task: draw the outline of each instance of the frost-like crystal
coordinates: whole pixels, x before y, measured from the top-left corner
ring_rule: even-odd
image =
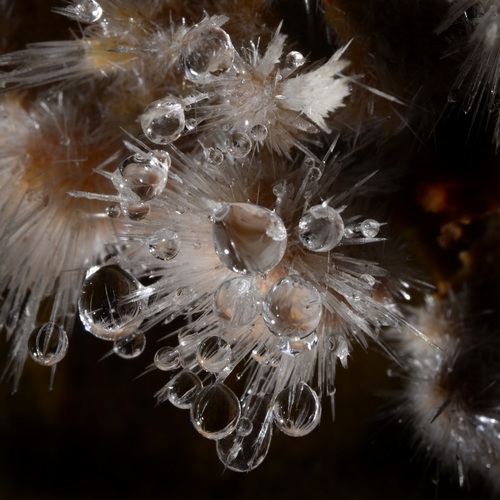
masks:
[[[232,354],[230,345],[223,339],[217,336],[212,336],[203,340],[198,347],[196,357],[199,364],[203,369],[209,372],[216,373],[220,372],[226,368],[230,363]]]
[[[173,96],[168,96],[164,98],[156,101],[149,105],[141,116],[140,121],[142,129],[147,138],[154,143],[163,145],[171,143],[180,137],[185,127],[185,117],[183,101]]]
[[[63,359],[66,354],[68,347],[68,340],[66,332],[58,325],[52,322],[48,322],[36,327],[31,334],[28,341],[28,348],[30,356],[38,363],[45,366],[51,366],[56,364]]]
[[[322,306],[320,294],[312,284],[298,275],[290,275],[274,283],[264,298],[262,316],[269,330],[277,336],[289,339],[301,339],[306,337],[316,329],[322,317]]]
[[[263,207],[248,203],[225,204],[213,214],[213,241],[215,250],[220,260],[230,269],[239,274],[258,274],[267,272],[276,266],[281,260],[286,250],[287,244],[287,236],[286,229],[280,217],[271,211]]]
[[[115,264],[91,269],[81,289],[78,306],[81,320],[87,330],[97,337],[107,340],[114,340],[126,337],[135,331],[140,321],[139,316],[141,309],[141,302],[132,296],[141,289],[141,284],[131,275]]]
[[[153,234],[148,240],[149,250],[153,256],[161,260],[167,261],[176,257],[180,250],[181,242],[178,234],[168,229],[163,229]]]
[[[325,252],[330,250],[339,244],[344,234],[344,223],[339,213],[329,206],[317,205],[308,210],[301,218],[299,224],[299,236],[301,241],[305,247],[312,251],[319,252]]]

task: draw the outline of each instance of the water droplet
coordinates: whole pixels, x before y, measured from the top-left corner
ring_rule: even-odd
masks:
[[[306,156],[303,161],[303,165],[308,169],[310,169],[315,166],[315,161],[312,157],[308,156]]]
[[[212,218],[213,239],[215,251],[222,263],[235,272],[241,274],[261,274],[273,269],[281,260],[286,250],[287,244],[287,236],[286,229],[280,217],[266,208],[248,203],[235,203],[231,204],[224,204],[219,210],[215,211]]]
[[[66,354],[68,347],[68,338],[66,332],[58,325],[52,322],[47,322],[35,328],[30,335],[28,342],[28,351],[32,359],[41,365],[46,366],[50,366],[54,365],[63,359]]]
[[[360,230],[363,236],[367,238],[372,238],[376,237],[378,233],[380,228],[380,224],[378,221],[371,219],[367,219],[361,223],[360,226]]]
[[[286,69],[294,70],[302,66],[305,62],[305,58],[300,52],[296,51],[291,51],[285,56],[284,65]]]
[[[311,432],[319,423],[321,415],[321,407],[319,399],[315,392],[310,386],[303,382],[300,382],[283,390],[277,397],[273,407],[274,417],[278,428],[284,433],[290,436],[297,437],[303,436]]]
[[[168,229],[164,229],[155,233],[149,237],[148,242],[149,250],[153,256],[161,260],[167,261],[176,257],[180,250],[181,242],[178,234]]]
[[[153,157],[143,157],[139,155],[133,155],[125,160],[119,167],[119,172],[122,178],[120,184],[120,192],[126,196],[132,193],[138,197],[141,201],[148,201],[158,196],[164,190],[168,177],[168,171],[170,164],[170,157],[166,156],[162,162]]]
[[[317,252],[325,252],[331,250],[340,243],[344,234],[344,226],[343,219],[337,211],[328,206],[316,205],[305,212],[299,222],[299,236],[302,243],[307,249]]]
[[[194,130],[198,124],[197,120],[194,118],[190,118],[186,120],[186,129],[190,131]]]
[[[227,147],[228,152],[235,158],[243,158],[247,156],[250,152],[252,147],[252,142],[249,136],[243,133],[235,132],[230,137],[228,140]]]
[[[191,420],[196,430],[205,437],[216,440],[224,438],[234,432],[237,426],[241,411],[240,404],[235,394],[226,386],[220,383],[216,383],[202,389],[191,406]]]
[[[162,348],[157,351],[154,357],[154,363],[157,368],[162,371],[168,371],[177,369],[180,365],[180,355],[179,351],[171,347],[167,346]]]
[[[128,336],[135,331],[138,325],[141,308],[141,302],[134,297],[142,286],[133,276],[116,265],[110,265],[91,269],[85,280],[81,290],[78,306],[81,320],[87,330],[98,337],[107,340],[114,340]]]
[[[223,339],[217,336],[212,336],[203,340],[198,347],[196,356],[198,364],[205,370],[214,373],[218,373],[225,369],[230,363],[232,354],[230,345]]]
[[[142,354],[145,348],[146,344],[146,338],[144,334],[140,333],[128,338],[116,340],[114,343],[113,350],[115,354],[122,358],[127,359],[132,359],[137,357]]]
[[[183,104],[182,100],[172,96],[168,96],[164,98],[156,101],[149,105],[140,117],[140,121],[143,132],[148,139],[154,143],[159,144],[167,144],[172,142],[179,138],[185,127],[185,117]]]
[[[254,141],[261,142],[265,140],[267,138],[268,134],[268,130],[266,126],[261,124],[256,124],[250,131],[250,136]]]
[[[99,3],[94,0],[83,0],[73,6],[68,7],[74,15],[80,22],[87,23],[93,23],[100,19],[102,15],[103,11]]]
[[[223,321],[228,323],[231,326],[237,327],[247,325],[251,323],[260,311],[261,303],[261,295],[254,281],[243,278],[233,278],[222,283],[217,290],[214,295],[213,305],[215,314]]]
[[[220,149],[211,147],[205,150],[205,152],[206,158],[209,163],[217,166],[222,164],[222,163],[224,159],[224,154]]]
[[[148,216],[151,210],[151,206],[149,204],[141,202],[137,203],[133,202],[125,202],[121,204],[121,208],[124,215],[131,220],[137,221],[142,220]]]
[[[308,177],[308,181],[311,182],[319,181],[322,176],[322,171],[319,167],[315,166],[311,166],[313,167],[310,167],[307,175]]]
[[[206,19],[189,30],[185,35],[182,41],[180,53],[180,64],[184,71],[185,78],[190,81],[196,83],[204,83],[226,71],[232,66],[234,55],[234,50],[230,38],[226,32],[220,28],[214,25],[210,19]]]
[[[219,458],[227,468],[239,472],[247,472],[252,470],[259,466],[266,456],[269,448],[272,437],[271,413],[269,410],[270,402],[270,398],[266,396],[249,396],[242,401],[242,416],[238,425],[237,431],[229,436],[218,441],[216,445]]]
[[[262,316],[269,330],[277,336],[295,340],[305,338],[315,330],[322,318],[322,307],[320,293],[310,282],[297,275],[290,275],[278,281],[270,288],[263,301]]]
[[[345,227],[344,233],[344,237],[348,239],[354,237],[355,233],[355,230],[353,226],[347,226],[349,227]]]
[[[190,408],[196,396],[202,390],[202,383],[197,375],[189,371],[182,371],[173,377],[167,385],[168,389],[168,400],[175,406],[182,409],[186,409]]]
[[[111,205],[107,207],[105,211],[107,216],[111,218],[117,218],[121,215],[121,211],[119,206],[115,205]]]

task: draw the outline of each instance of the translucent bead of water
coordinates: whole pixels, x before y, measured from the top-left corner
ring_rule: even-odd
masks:
[[[32,359],[41,365],[46,366],[51,366],[56,364],[63,359],[66,354],[68,347],[68,338],[66,332],[58,325],[52,322],[48,322],[36,327],[32,332],[28,340],[28,351]]]
[[[92,269],[84,281],[80,294],[78,306],[81,320],[87,331],[100,338],[107,340],[114,340],[126,337],[135,332],[140,321],[141,301],[137,297],[137,293],[143,287],[134,277],[117,265],[110,265]]]
[[[138,202],[139,203],[131,202],[125,202],[121,204],[121,209],[124,215],[129,219],[135,221],[143,220],[149,215],[151,211],[151,207],[148,203]]]
[[[140,333],[133,336],[129,338],[121,339],[114,341],[113,351],[117,355],[122,358],[127,359],[132,359],[137,357],[141,355],[144,351],[146,344],[146,338],[144,334]]]
[[[286,250],[287,244],[287,234],[286,229],[280,217],[266,208],[248,203],[233,203],[223,205],[219,210],[215,211],[212,218],[213,240],[215,251],[222,263],[235,272],[243,275],[247,274],[251,275],[264,273],[274,268],[281,260]]]
[[[205,152],[205,155],[209,163],[216,166],[221,165],[224,159],[224,154],[220,149],[210,147],[212,148],[208,148]]]
[[[152,234],[148,240],[149,252],[158,259],[166,261],[173,259],[178,255],[181,245],[181,241],[178,234],[168,229],[164,229]]]
[[[196,396],[202,390],[202,383],[197,375],[189,371],[182,371],[173,377],[167,385],[168,391],[168,398],[171,404],[179,408],[184,409],[190,408]]]
[[[319,399],[316,393],[310,386],[303,382],[299,382],[285,389],[277,395],[273,408],[274,417],[277,427],[284,433],[293,437],[300,437],[308,434],[319,424],[321,415],[321,407]]]
[[[317,252],[326,252],[332,249],[339,244],[344,235],[344,226],[343,219],[337,211],[328,206],[316,205],[307,210],[301,218],[299,222],[299,237],[302,243],[307,249]]]
[[[106,208],[106,215],[111,218],[117,218],[121,215],[121,211],[119,206],[115,205],[111,205]]]
[[[234,50],[230,38],[226,32],[214,24],[210,19],[206,19],[189,30],[184,37],[182,41],[180,53],[180,64],[184,71],[185,78],[190,81],[196,83],[204,83],[216,77],[230,69],[232,65],[234,57]]]
[[[140,123],[144,134],[150,141],[156,144],[168,144],[178,139],[184,130],[185,126],[185,117],[184,108],[182,100],[173,96],[168,96],[164,98],[156,101],[149,105],[140,117]]]
[[[261,124],[256,124],[250,131],[250,136],[254,141],[261,142],[265,140],[267,138],[268,134],[268,130],[266,126]]]
[[[168,171],[170,164],[170,159],[168,155],[161,161],[154,157],[143,157],[139,155],[134,155],[128,158],[120,165],[119,169],[122,179],[120,186],[122,192],[125,196],[129,193],[133,193],[142,201],[148,201],[158,196],[162,192],[166,185],[168,177]]]
[[[158,350],[155,354],[154,359],[154,363],[157,368],[162,371],[167,371],[174,370],[180,367],[180,354],[178,350],[168,346]]]
[[[289,275],[275,283],[269,290],[264,299],[262,309],[262,317],[269,330],[277,336],[293,340],[305,338],[317,328],[322,316],[322,308],[321,297],[317,289],[308,281],[297,275]]]
[[[380,228],[380,224],[378,221],[371,219],[367,219],[361,223],[360,226],[360,230],[363,236],[367,238],[372,238],[376,237],[378,233]]]
[[[225,369],[230,363],[232,354],[230,345],[223,339],[217,336],[212,336],[203,340],[199,345],[197,351],[197,362],[206,371],[214,373],[218,373]]]
[[[290,51],[285,57],[284,64],[287,69],[292,69],[294,70],[302,66],[305,62],[305,58],[300,52],[296,51]]]
[[[233,327],[237,327],[251,324],[260,311],[261,305],[261,298],[260,293],[254,281],[243,278],[233,278],[222,283],[215,293],[213,303],[214,311],[221,321]]]
[[[100,19],[102,15],[103,11],[99,3],[94,0],[82,0],[74,5],[66,8],[66,12],[67,12],[69,16],[83,23],[93,23]]]
[[[218,440],[223,438],[229,435],[236,430],[241,412],[240,404],[238,399],[231,389],[224,385],[216,382],[201,390],[194,401],[191,407],[191,420],[196,430],[205,437],[209,439]]]
[[[235,158],[243,158],[247,156],[250,152],[252,147],[252,142],[249,136],[247,134],[236,132],[229,137],[227,145],[227,149],[230,154]]]

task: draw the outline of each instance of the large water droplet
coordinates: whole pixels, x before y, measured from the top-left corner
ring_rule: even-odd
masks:
[[[219,440],[225,437],[232,433],[236,429],[241,412],[239,400],[233,392],[226,386],[220,383],[216,383],[208,386],[200,391],[191,407],[191,420],[196,430],[201,434],[209,439]]]
[[[146,343],[146,338],[144,334],[140,333],[127,338],[116,340],[114,343],[113,350],[115,354],[122,358],[127,359],[132,359],[137,357],[141,355],[145,349]]]
[[[152,234],[148,241],[149,250],[153,256],[161,260],[167,261],[176,257],[180,250],[181,242],[178,234],[168,229],[164,229]]]
[[[253,396],[246,397],[242,404],[242,416],[238,425],[237,431],[229,436],[218,441],[216,446],[219,459],[230,469],[239,472],[247,472],[252,470],[261,464],[267,454],[270,444],[272,436],[272,427],[269,409],[270,401],[269,397]]]
[[[269,330],[277,336],[292,339],[298,339],[305,338],[317,328],[322,316],[322,307],[320,294],[312,284],[298,275],[290,275],[278,281],[270,288],[263,301],[262,316]]]
[[[214,25],[210,19],[206,19],[189,30],[183,38],[180,53],[180,64],[184,71],[185,78],[190,81],[196,83],[204,83],[226,71],[232,66],[234,55],[234,50],[230,38],[226,32],[220,28]]]
[[[285,389],[277,396],[273,409],[275,421],[278,428],[287,435],[294,437],[301,437],[311,432],[319,423],[321,415],[321,407],[319,399],[316,393],[310,386],[303,382],[298,383]]]
[[[155,353],[154,359],[154,363],[157,368],[162,371],[167,371],[174,370],[180,367],[180,354],[178,350],[172,347],[168,346],[160,349]]]
[[[243,278],[233,278],[222,283],[215,293],[213,304],[215,314],[223,321],[234,327],[247,325],[251,323],[260,311],[261,305],[261,298],[260,293],[254,281]]]
[[[203,369],[209,372],[218,373],[225,369],[230,363],[232,354],[230,345],[223,339],[217,336],[212,336],[205,339],[199,344],[196,357],[199,364]]]
[[[185,127],[185,119],[184,108],[182,100],[173,96],[168,96],[164,98],[156,101],[149,105],[140,117],[140,121],[143,132],[148,139],[157,144],[167,144],[172,142],[179,138]]]
[[[120,190],[125,196],[130,192],[137,196],[141,201],[148,201],[158,196],[164,190],[168,177],[168,169],[170,165],[170,159],[168,156],[162,161],[152,157],[145,157],[138,155],[133,155],[125,160],[119,167],[119,172],[122,178],[120,185]]]
[[[175,406],[182,409],[186,409],[190,408],[196,396],[202,390],[202,383],[198,377],[193,373],[189,371],[182,371],[172,378],[168,384],[168,400]]]
[[[132,276],[115,264],[91,269],[82,287],[78,305],[81,320],[87,330],[98,337],[107,340],[114,340],[128,336],[135,331],[140,321],[141,301],[137,299],[137,293],[143,286]]]
[[[340,242],[344,234],[344,226],[343,219],[337,211],[328,206],[316,205],[307,210],[300,220],[299,225],[299,236],[301,241],[305,247],[312,251],[319,252],[325,252],[330,250],[337,246]]]
[[[273,269],[281,260],[286,250],[287,244],[287,236],[286,229],[280,217],[266,208],[248,203],[235,203],[231,204],[225,204],[215,212],[212,218],[213,224],[213,239],[215,250],[220,260],[230,269],[240,274],[261,274]]]
[[[229,137],[227,145],[227,149],[230,154],[235,158],[243,158],[247,156],[250,152],[252,147],[252,142],[249,136],[247,134],[236,132]]]
[[[58,325],[52,322],[48,322],[35,328],[30,335],[28,342],[28,351],[33,360],[42,365],[47,366],[51,366],[57,363],[63,359],[68,349],[68,338],[66,332]]]

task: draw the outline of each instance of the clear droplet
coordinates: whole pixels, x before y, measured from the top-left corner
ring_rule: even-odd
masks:
[[[168,400],[175,406],[182,409],[186,409],[190,408],[196,396],[202,389],[202,383],[197,375],[189,371],[182,371],[173,377],[167,385],[168,389]]]
[[[162,371],[167,371],[174,370],[180,367],[180,354],[178,350],[168,346],[160,349],[155,353],[154,359],[154,363],[157,368]]]
[[[274,416],[277,427],[284,433],[293,437],[301,437],[311,432],[319,424],[321,415],[321,407],[319,399],[316,393],[310,386],[303,382],[300,382],[283,390],[277,397],[273,407]]]
[[[140,121],[143,132],[150,141],[157,144],[168,144],[179,138],[185,127],[185,118],[183,102],[182,100],[173,96],[168,96],[164,98],[156,101],[149,105],[140,117]]]
[[[181,242],[178,234],[168,229],[164,229],[155,233],[149,237],[148,242],[149,250],[153,256],[161,260],[167,261],[172,259],[177,256],[180,250]]]
[[[262,316],[269,330],[277,336],[289,339],[301,339],[306,337],[316,329],[322,317],[322,304],[319,292],[310,282],[297,275],[290,275],[278,281],[270,288],[263,301]]]
[[[311,166],[308,171],[307,177],[309,182],[315,182],[321,179],[322,175],[322,170],[317,166]]]
[[[214,298],[213,305],[215,314],[223,321],[234,327],[242,326],[250,324],[259,313],[261,306],[261,298],[260,293],[254,281],[243,278],[233,278],[222,283],[214,294]]]
[[[132,193],[138,197],[141,201],[148,201],[158,196],[164,190],[168,177],[168,171],[170,164],[170,159],[168,155],[161,161],[154,157],[143,157],[139,155],[133,155],[125,160],[118,168],[122,178],[120,185],[120,191],[125,195]]]
[[[64,9],[66,14],[70,17],[79,21],[83,23],[93,23],[100,19],[102,15],[103,11],[99,3],[94,0],[82,0],[73,6],[70,6]]]
[[[252,470],[259,466],[266,456],[269,448],[272,437],[272,414],[269,410],[270,404],[270,398],[266,396],[247,396],[242,403],[242,414],[236,432],[227,437],[217,441],[216,447],[219,458],[227,468],[239,472],[247,472]]]
[[[216,166],[221,165],[224,159],[224,154],[220,149],[211,147],[207,149],[206,149],[205,153],[207,161],[211,164],[216,165]]]
[[[138,202],[140,203],[130,202],[121,203],[121,208],[123,213],[128,219],[136,221],[143,220],[148,216],[151,211],[151,207],[148,203]]]
[[[330,206],[316,205],[307,210],[299,222],[299,236],[302,243],[307,249],[317,252],[326,252],[332,249],[339,244],[344,235],[344,225],[343,220],[339,213]]]
[[[380,223],[375,220],[371,219],[367,219],[361,223],[360,226],[360,230],[363,236],[367,238],[372,238],[376,237],[379,231],[380,227]]]
[[[198,124],[197,120],[194,118],[190,118],[186,120],[186,129],[190,131],[194,130]]]
[[[121,211],[119,206],[115,205],[111,205],[106,208],[106,215],[111,218],[117,218],[121,215]]]
[[[249,136],[247,134],[236,132],[229,137],[227,145],[227,149],[230,154],[235,158],[243,158],[247,156],[250,152],[252,147],[252,142]]]
[[[234,56],[234,50],[230,38],[226,32],[212,23],[211,19],[206,19],[189,30],[184,37],[182,41],[180,53],[180,64],[184,71],[185,78],[190,81],[196,83],[204,83],[230,69],[232,65]]]
[[[234,432],[237,426],[241,411],[239,400],[233,392],[226,386],[220,383],[216,383],[202,389],[191,406],[191,420],[196,430],[205,437],[216,440],[224,438]]]
[[[294,70],[302,66],[305,62],[305,58],[300,52],[296,51],[290,51],[285,57],[284,63],[285,67],[285,68]]]
[[[41,365],[46,366],[51,366],[56,364],[63,359],[66,354],[68,347],[68,338],[66,333],[60,326],[53,322],[47,322],[35,328],[30,335],[28,342],[28,351],[32,359]]]
[[[85,280],[81,290],[78,306],[81,320],[87,330],[97,337],[107,340],[114,340],[128,336],[135,331],[140,321],[141,301],[137,299],[137,293],[143,286],[130,274],[116,265],[109,265],[91,269]]]
[[[230,345],[223,339],[217,336],[212,336],[205,339],[199,344],[196,355],[198,364],[206,371],[214,373],[218,373],[225,369],[230,363],[232,354]]]
[[[281,260],[286,250],[287,244],[287,234],[286,229],[280,217],[266,208],[248,203],[234,203],[232,204],[225,204],[215,212],[212,218],[213,239],[215,251],[222,263],[235,272],[241,274],[261,274],[273,269]]]
[[[257,124],[250,130],[250,136],[254,141],[261,142],[265,140],[267,138],[268,134],[268,130],[266,126],[265,125]]]
[[[146,338],[144,334],[140,333],[128,338],[116,340],[114,343],[113,350],[115,354],[122,358],[127,359],[132,359],[137,357],[141,355],[145,349],[146,343]]]

